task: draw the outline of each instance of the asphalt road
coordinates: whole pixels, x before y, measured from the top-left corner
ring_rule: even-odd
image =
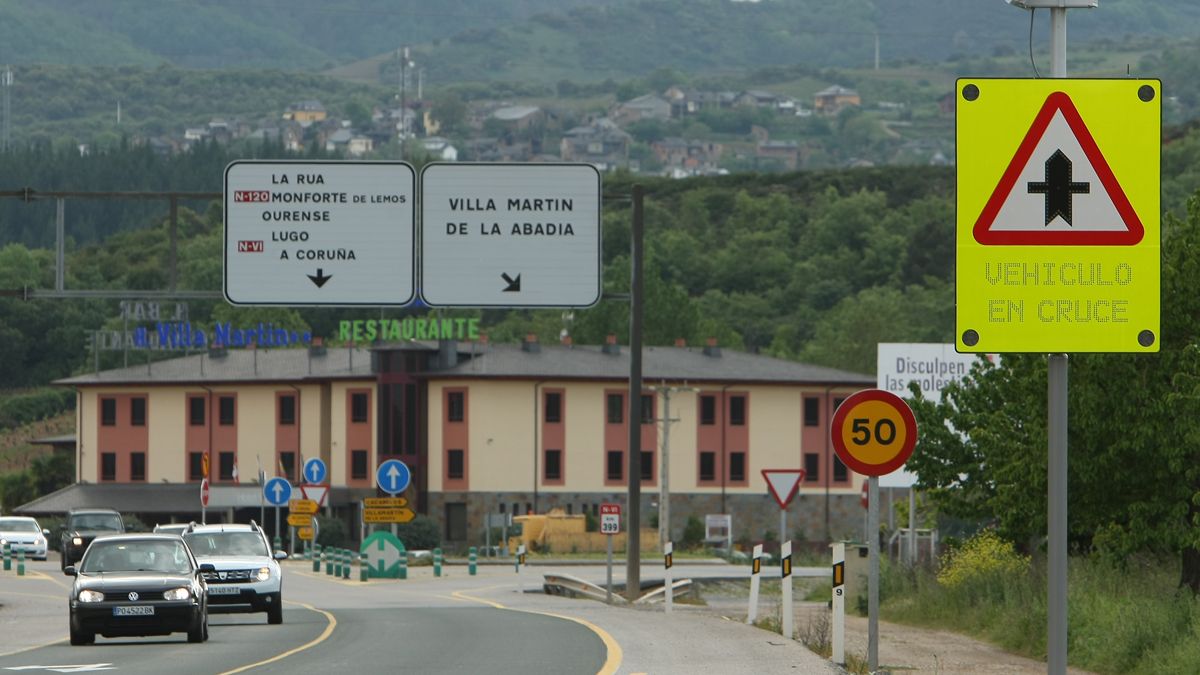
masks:
[[[542,568],[528,568],[519,577],[509,565],[482,566],[474,577],[462,566],[447,566],[437,579],[429,567],[413,567],[408,580],[338,580],[312,571],[309,562],[285,562],[283,625],[267,626],[265,614],[211,614],[210,641],[204,644],[187,644],[185,634],[148,638],[98,638],[95,646],[73,647],[67,643],[67,595],[70,579],[60,574],[56,557],[44,563],[27,562],[27,576],[0,571],[0,672],[15,672],[236,673],[242,672],[337,673],[350,670],[367,673],[545,673],[549,674],[743,672],[832,672],[827,664],[799,644],[766,631],[693,613],[679,605],[669,618],[658,608],[611,607],[594,601],[541,594]],[[558,570],[603,583],[604,566],[558,568]],[[701,575],[722,574],[717,568],[696,566]],[[688,568],[678,565],[676,578],[684,577]],[[745,566],[727,572],[744,575]],[[649,566],[642,578],[654,576]]]

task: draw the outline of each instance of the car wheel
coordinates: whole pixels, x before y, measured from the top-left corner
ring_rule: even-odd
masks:
[[[70,644],[73,646],[80,646],[93,644],[95,641],[95,635],[96,634],[80,630],[76,630],[74,626],[70,626]]]
[[[206,639],[207,625],[205,617],[201,616],[187,632],[187,639],[189,643],[201,643]]]
[[[282,624],[282,603],[281,594],[277,594],[272,597],[272,602],[268,606],[268,624]]]

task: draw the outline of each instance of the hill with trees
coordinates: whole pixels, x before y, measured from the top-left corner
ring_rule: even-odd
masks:
[[[210,0],[183,3],[142,0],[45,0],[35,3],[0,1],[0,63],[156,66],[166,64],[190,68],[326,69],[411,46],[425,50],[423,66],[439,81],[538,77],[544,81],[633,76],[666,66],[692,71],[724,71],[790,63],[853,68],[872,64],[877,33],[885,60],[939,61],[954,55],[981,56],[1026,50],[1027,14],[1001,3],[952,0],[854,0],[829,3],[816,0],[764,0],[758,3],[723,0],[444,0],[434,5],[414,0],[293,0],[287,3]],[[1105,0],[1100,11],[1071,13],[1072,42],[1122,39],[1127,35],[1175,38],[1194,36],[1200,26],[1200,7],[1189,0]],[[1038,26],[1035,37],[1044,45],[1046,27]]]

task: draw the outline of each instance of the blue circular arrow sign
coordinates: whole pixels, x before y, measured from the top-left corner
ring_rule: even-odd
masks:
[[[377,484],[382,490],[392,495],[402,492],[409,486],[411,477],[408,467],[401,461],[394,459],[390,459],[379,465],[376,475]]]
[[[304,462],[303,469],[303,475],[309,484],[319,484],[324,482],[327,475],[327,468],[325,463],[319,458],[310,458]]]
[[[263,489],[263,493],[265,498],[268,503],[274,506],[281,506],[287,503],[291,496],[292,490],[292,486],[286,479],[279,477],[274,477],[265,482]]]

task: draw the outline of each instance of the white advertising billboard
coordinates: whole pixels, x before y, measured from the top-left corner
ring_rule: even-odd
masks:
[[[957,353],[953,344],[928,343],[879,343],[877,355],[877,388],[893,393],[903,398],[910,398],[909,383],[915,382],[926,399],[939,400],[943,389],[947,383],[961,380],[968,375],[973,364],[982,355]],[[902,468],[896,471],[880,477],[880,486],[907,488],[915,484],[916,476]],[[987,355],[988,360],[996,361],[996,355]]]

